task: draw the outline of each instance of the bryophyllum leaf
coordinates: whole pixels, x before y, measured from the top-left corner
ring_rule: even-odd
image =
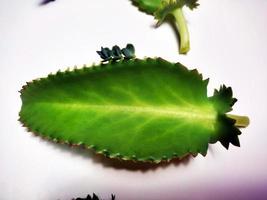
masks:
[[[182,54],[186,54],[190,49],[190,43],[189,34],[187,26],[187,23],[184,17],[182,9],[185,6],[189,7],[192,10],[198,7],[199,6],[198,1],[199,0],[132,0],[133,4],[138,7],[141,11],[145,12],[148,14],[152,15],[158,20],[157,25],[158,26],[162,24],[167,16],[173,16],[170,20],[176,29],[179,34],[179,53]]]
[[[177,9],[178,8],[181,8],[185,6],[186,6],[193,10],[199,6],[198,0],[132,0],[133,4],[138,7],[141,11],[145,12],[148,14],[152,14],[152,15],[160,9],[162,9],[165,7],[163,6],[175,5]]]
[[[172,14],[173,11],[174,13],[176,9],[180,9],[184,6],[188,6],[190,9],[194,9],[195,8],[199,5],[196,0],[190,0],[192,1],[184,0],[162,0],[161,5],[154,14],[156,18],[157,19],[159,20],[158,24],[160,25],[163,22],[167,15]]]
[[[70,144],[83,145],[107,156],[131,160],[159,162],[163,160],[169,160],[175,157],[182,157],[188,154],[199,154],[206,155],[209,143],[220,141],[227,149],[230,143],[239,147],[238,135],[242,132],[235,126],[235,121],[225,113],[229,111],[234,102],[231,89],[223,86],[211,97],[207,97],[207,88],[208,80],[204,80],[197,70],[189,70],[179,63],[174,64],[160,58],[148,58],[143,60],[138,59],[114,61],[96,66],[82,68],[71,71],[61,72],[34,81],[24,86],[21,92],[22,106],[20,113],[20,121],[31,131],[51,140]]]

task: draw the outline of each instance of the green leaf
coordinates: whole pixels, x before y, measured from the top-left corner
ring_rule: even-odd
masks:
[[[181,2],[192,10],[198,7],[199,5],[198,0],[181,0]]]
[[[148,13],[146,14],[151,14],[153,15],[158,9],[161,6],[162,0],[132,0],[133,4],[138,7],[141,11]]]
[[[138,7],[139,7],[140,10],[149,14],[153,14],[160,9],[162,9],[165,4],[165,6],[170,5],[176,5],[176,8],[181,8],[184,6],[186,6],[190,8],[190,9],[194,9],[198,7],[199,6],[198,1],[199,0],[132,0],[133,4]]]
[[[183,14],[182,9],[185,6],[189,7],[192,10],[198,7],[199,6],[198,1],[199,0],[132,0],[133,4],[133,5],[137,6],[140,10],[154,16],[158,21],[157,26],[161,25],[164,22],[165,18],[169,15],[173,17],[168,19],[174,26],[179,34],[179,38],[180,44],[179,53],[184,54],[186,54],[190,49],[190,43],[189,34],[187,26],[187,23]]]
[[[207,88],[208,80],[203,80],[201,75],[195,70],[190,71],[179,63],[174,64],[159,58],[153,59],[149,58],[144,60],[135,59],[131,60],[123,60],[75,70],[57,73],[34,81],[24,86],[21,92],[22,106],[20,113],[20,120],[31,131],[51,140],[74,145],[83,145],[107,156],[142,161],[154,161],[169,160],[175,157],[182,157],[188,154],[199,154],[206,155],[209,143],[220,141],[227,149],[230,143],[239,146],[238,135],[240,131],[235,125],[235,120],[224,113],[230,110],[234,102],[232,98],[232,90],[224,86],[211,97],[207,97]]]
[[[221,86],[219,90],[215,90],[214,93],[214,95],[209,99],[213,102],[219,112],[224,113],[232,111],[232,106],[236,103],[237,99],[235,98],[233,98],[233,93],[231,88],[227,88],[224,84],[223,86]]]

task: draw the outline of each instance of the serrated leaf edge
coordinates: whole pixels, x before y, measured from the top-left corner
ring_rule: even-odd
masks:
[[[52,137],[42,135],[28,127],[26,123],[19,113],[19,120],[22,124],[22,126],[26,128],[28,132],[30,132],[37,136],[39,136],[44,139],[56,143],[63,144],[67,145],[71,147],[82,147],[86,149],[93,150],[96,154],[100,154],[106,157],[125,161],[144,162],[153,163],[158,164],[162,162],[169,162],[174,159],[183,159],[184,157],[191,156],[195,157],[199,154],[205,157],[207,153],[208,147],[204,153],[199,150],[197,150],[197,153],[188,151],[185,155],[179,157],[175,152],[172,153],[172,157],[163,156],[161,159],[156,159],[152,156],[148,158],[139,158],[134,155],[132,156],[125,156],[120,153],[112,153],[111,155],[107,149],[99,149],[93,144],[85,146],[82,141],[77,143],[73,143],[67,140],[63,140],[56,138],[50,138]],[[64,72],[60,71],[60,70],[53,74],[51,73],[45,78],[41,78],[35,79],[30,82],[26,82],[26,83],[19,92],[22,93],[29,87],[33,85],[38,84],[43,81],[47,81],[51,79],[58,78],[63,75],[74,75],[79,74],[81,70],[89,72],[90,71],[96,71],[104,67],[115,67],[111,64],[125,63],[126,62],[132,63],[136,62],[165,62],[173,65],[173,67],[180,67],[184,70],[188,72],[192,73],[192,75],[198,78],[207,86],[209,79],[203,80],[202,74],[199,73],[197,69],[190,70],[180,63],[172,63],[159,57],[152,58],[148,57],[141,59],[135,58],[131,60],[127,60],[111,61],[107,63],[102,63],[102,62],[97,65],[94,62],[91,66],[87,65],[83,65],[83,67],[79,69],[76,65],[71,69],[69,66]],[[208,142],[211,144],[213,143]]]

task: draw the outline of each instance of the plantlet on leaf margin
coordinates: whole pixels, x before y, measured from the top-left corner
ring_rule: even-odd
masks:
[[[103,59],[102,62],[111,61],[111,60],[114,61],[120,60],[124,57],[126,59],[131,59],[135,57],[135,49],[133,45],[128,43],[126,47],[122,49],[118,46],[116,45],[111,48],[113,49],[105,48],[101,47],[101,51],[97,51],[97,52],[102,59]]]
[[[208,79],[204,80],[197,70],[189,70],[180,63],[171,63],[160,58],[153,58],[139,59],[135,58],[132,50],[131,59],[121,59],[119,47],[114,46],[112,54],[106,54],[107,49],[102,48],[100,55],[106,63],[63,72],[58,72],[45,78],[38,79],[26,84],[21,91],[22,106],[20,113],[20,121],[31,131],[45,138],[61,143],[77,146],[81,145],[94,150],[111,158],[117,158],[125,160],[152,162],[158,163],[162,161],[168,161],[176,157],[181,158],[189,154],[196,156],[199,153],[206,156],[209,143],[221,142],[224,147],[228,149],[230,143],[236,146],[240,146],[238,137],[241,133],[239,127],[245,127],[250,123],[247,117],[228,114],[237,100],[233,98],[232,89],[223,85],[220,89],[215,91],[213,96],[207,97],[207,91]],[[130,58],[126,52],[125,57]],[[120,56],[120,61],[116,58]]]

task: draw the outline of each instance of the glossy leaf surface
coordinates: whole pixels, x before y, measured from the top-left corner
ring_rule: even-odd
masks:
[[[174,157],[182,157],[188,154],[206,154],[209,143],[220,141],[227,149],[230,142],[239,147],[238,135],[240,131],[234,126],[235,121],[227,117],[224,113],[229,111],[236,100],[232,98],[232,88],[221,87],[212,98],[207,97],[207,88],[208,80],[202,80],[202,76],[195,70],[190,71],[180,64],[174,64],[158,58],[154,59],[144,59],[124,60],[91,67],[86,67],[72,71],[60,72],[54,75],[50,75],[46,78],[39,79],[27,84],[21,92],[22,106],[20,114],[20,119],[31,131],[51,140],[72,144],[83,145],[111,157],[144,161],[155,161],[168,160]]]

